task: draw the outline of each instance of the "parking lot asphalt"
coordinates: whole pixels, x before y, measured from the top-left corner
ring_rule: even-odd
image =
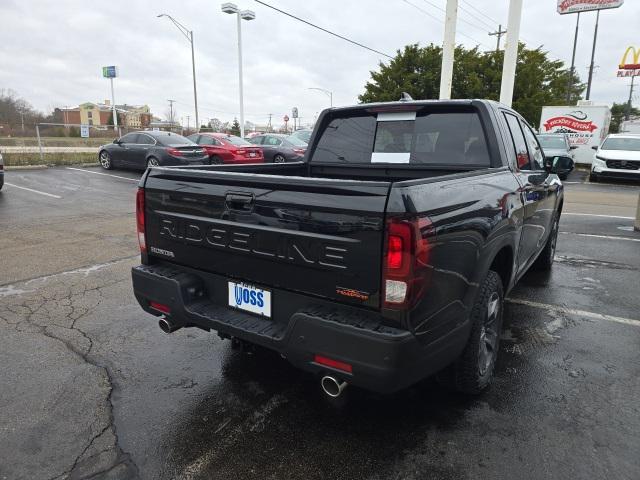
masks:
[[[555,265],[550,274],[528,273],[509,296],[495,382],[489,391],[474,399],[451,393],[431,379],[389,397],[349,388],[339,402],[329,403],[320,393],[316,380],[270,352],[240,353],[214,334],[186,328],[167,336],[158,329],[156,319],[140,310],[130,288],[130,267],[138,263],[135,235],[134,196],[139,173],[63,168],[37,171],[6,172],[7,187],[0,194],[0,449],[0,479],[125,478],[163,479],[238,478],[346,479],[599,478],[636,479],[640,477],[640,236],[632,228],[639,187],[630,183],[588,184],[583,172],[574,172],[566,183],[566,199]]]

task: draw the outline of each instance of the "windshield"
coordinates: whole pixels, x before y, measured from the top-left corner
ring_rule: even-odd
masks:
[[[306,147],[307,145],[307,143],[302,140],[301,139],[294,136],[290,136],[285,139],[294,146]]]
[[[333,118],[321,133],[312,161],[319,163],[347,163],[351,164],[376,163],[488,166],[490,162],[485,136],[479,117],[474,111],[463,112],[432,112],[375,114],[362,113],[358,116]]]
[[[222,137],[223,140],[237,146],[251,146],[252,144],[246,140],[243,139],[237,136],[230,135],[228,136]]]
[[[566,141],[564,137],[554,136],[547,136],[541,135],[543,136],[538,136],[539,143],[541,144],[543,148],[556,149],[567,149]]]
[[[636,151],[640,151],[640,137],[636,138],[619,138],[611,137],[606,139],[604,143],[601,147],[602,150],[613,150]]]

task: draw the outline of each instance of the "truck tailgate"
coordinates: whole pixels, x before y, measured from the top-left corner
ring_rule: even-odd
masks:
[[[385,209],[390,183],[194,170],[153,168],[148,174],[145,185],[145,197],[147,250],[151,263],[156,259],[228,276],[229,280],[249,283],[263,289],[278,288],[332,299],[345,303],[380,308],[380,283]]]

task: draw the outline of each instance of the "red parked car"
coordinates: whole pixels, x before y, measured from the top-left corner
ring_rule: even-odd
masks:
[[[256,146],[237,136],[221,133],[215,133],[201,132],[186,137],[204,148],[209,157],[212,164],[230,164],[253,163],[264,163],[264,157],[262,148]]]

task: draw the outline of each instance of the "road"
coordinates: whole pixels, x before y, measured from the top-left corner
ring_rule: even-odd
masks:
[[[186,328],[168,336],[158,330],[155,319],[140,310],[130,290],[130,268],[138,262],[135,236],[134,199],[138,175],[132,172],[61,168],[36,171],[7,171],[5,188],[0,195],[0,364],[0,479],[67,478],[159,479],[252,478],[332,479],[597,478],[636,479],[640,476],[640,294],[640,234],[631,229],[639,187],[627,184],[588,184],[578,171],[566,182],[566,200],[556,261],[551,274],[528,273],[509,297],[495,384],[479,398],[469,398],[449,393],[430,380],[388,397],[350,388],[338,404],[326,402],[313,378],[292,368],[278,356],[262,350],[250,355],[234,351],[214,334]]]

